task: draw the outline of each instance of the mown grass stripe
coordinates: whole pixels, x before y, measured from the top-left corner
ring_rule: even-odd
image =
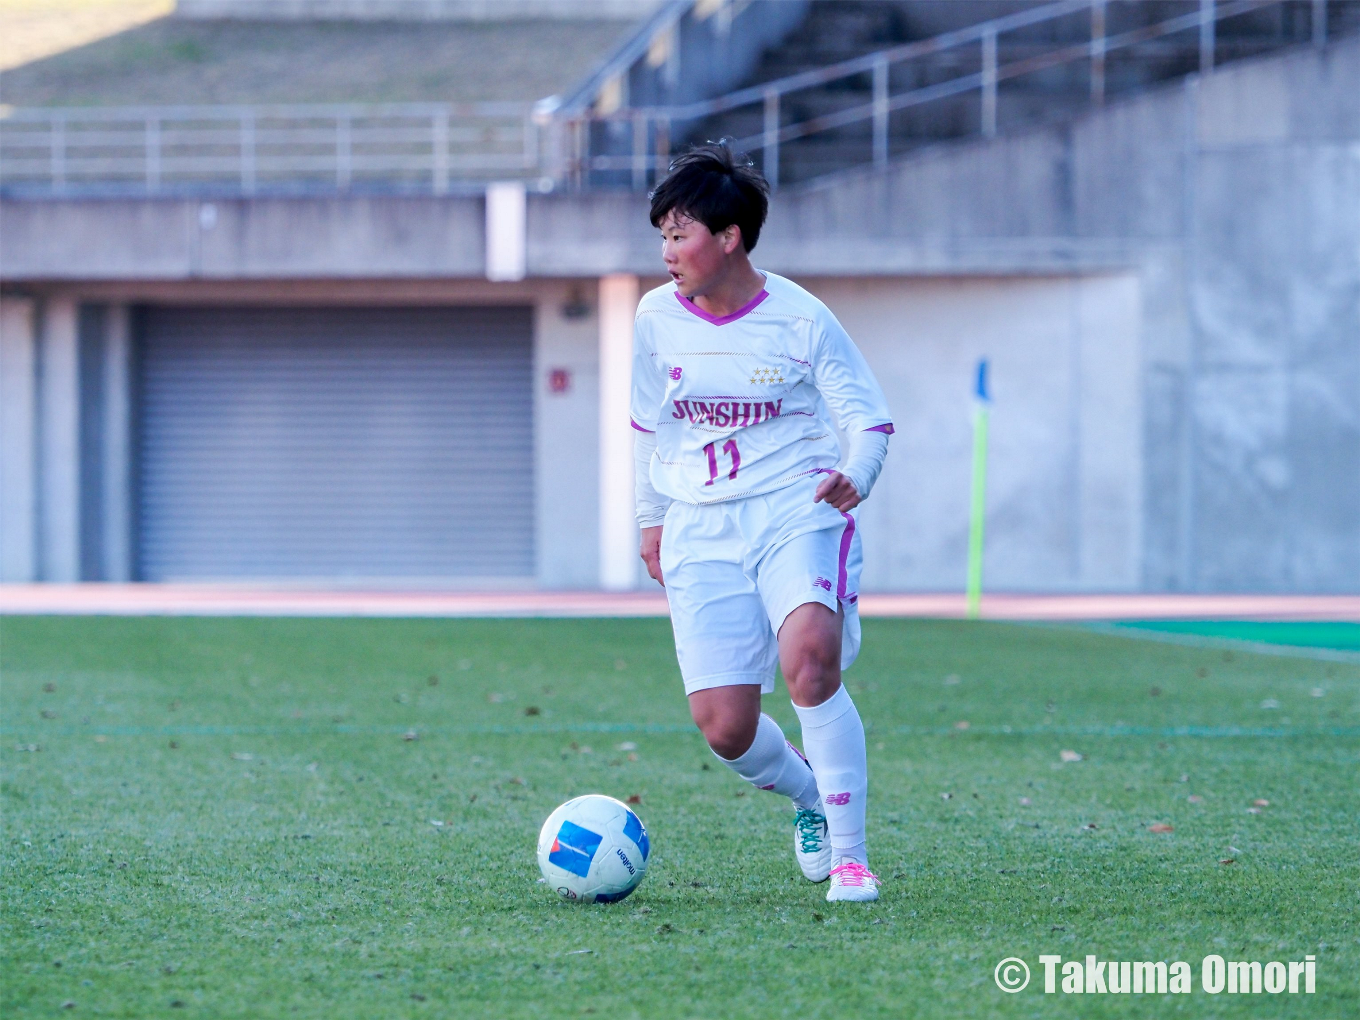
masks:
[[[1271,644],[1228,638],[1147,629],[1136,625],[1099,622],[1088,622],[1076,624],[1042,623],[1038,626],[1069,630],[1075,629],[1107,636],[1177,645],[1187,647],[1219,650],[1349,664],[1360,664],[1360,653],[1336,649],[1295,645]]]
[[[193,736],[216,737],[243,736],[402,736],[413,732],[420,737],[449,736],[540,736],[564,734],[698,734],[691,724],[580,723],[576,724],[527,726],[499,725],[471,726],[403,726],[339,724],[327,727],[251,725],[185,726],[56,727],[34,730],[0,726],[0,736],[42,738],[81,736]],[[874,727],[870,722],[865,729],[870,733],[916,736],[1034,736],[1243,738],[1360,737],[1360,726],[1338,727],[1264,727],[1187,725],[1166,727],[1121,725],[1016,727],[1007,725],[972,725],[965,731],[953,726],[916,726]]]

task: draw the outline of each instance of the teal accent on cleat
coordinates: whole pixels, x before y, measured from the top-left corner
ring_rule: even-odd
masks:
[[[832,851],[829,835],[829,830],[825,816],[813,809],[798,809],[794,819],[794,847],[796,859],[805,877],[812,882],[819,883],[825,881],[831,873]]]

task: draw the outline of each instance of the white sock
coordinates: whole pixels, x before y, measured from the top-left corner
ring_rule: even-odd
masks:
[[[778,724],[770,716],[761,713],[755,738],[750,748],[736,760],[728,760],[716,755],[720,760],[744,779],[761,789],[772,791],[792,799],[796,807],[818,809],[821,801],[814,774],[808,762],[788,742]]]
[[[823,795],[823,810],[828,821],[835,864],[850,860],[867,865],[866,837],[867,756],[863,723],[847,690],[843,684],[831,698],[819,705],[811,707],[793,706],[801,721],[804,749]]]

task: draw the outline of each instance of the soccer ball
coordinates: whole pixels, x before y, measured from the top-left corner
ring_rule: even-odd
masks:
[[[546,883],[566,899],[586,903],[604,903],[622,900],[634,890],[644,877],[650,848],[647,831],[636,814],[620,801],[604,795],[587,795],[572,799],[554,810],[542,827],[538,842],[538,861]]]

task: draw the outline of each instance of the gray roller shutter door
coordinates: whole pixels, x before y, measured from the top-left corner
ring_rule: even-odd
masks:
[[[143,319],[139,424],[139,568],[145,580],[270,579],[460,579],[528,577],[534,573],[532,370],[532,313],[527,307],[381,308],[148,308]]]

